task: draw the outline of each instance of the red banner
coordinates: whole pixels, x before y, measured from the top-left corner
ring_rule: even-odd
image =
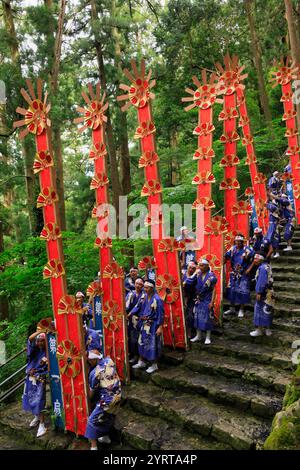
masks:
[[[288,145],[287,154],[289,157],[292,170],[292,179],[295,207],[295,214],[298,224],[300,223],[300,161],[299,156],[300,150],[298,142],[298,135],[297,120],[296,118],[297,114],[293,100],[293,95],[292,82],[298,78],[299,71],[299,67],[292,63],[290,58],[287,58],[285,62],[282,58],[281,62],[276,64],[276,71],[271,73],[275,76],[271,79],[274,81],[273,87],[281,84],[282,92],[281,102],[283,103],[284,111],[282,120],[286,123],[286,131],[285,136],[287,137]]]
[[[134,138],[139,140],[142,154],[138,165],[144,169],[145,183],[142,189],[142,196],[147,196],[149,212],[147,222],[151,229],[151,235],[154,255],[157,266],[157,276],[156,285],[158,293],[164,301],[165,311],[165,320],[163,328],[164,334],[164,344],[172,347],[187,348],[187,343],[180,274],[177,245],[174,239],[165,239],[163,232],[163,220],[161,212],[162,198],[162,187],[160,181],[158,164],[159,158],[156,152],[154,135],[156,131],[152,116],[150,101],[155,98],[151,90],[155,84],[155,80],[151,80],[151,69],[146,76],[145,63],[143,59],[141,63],[141,70],[137,68],[136,64],[132,59],[132,74],[127,68],[123,71],[130,82],[130,86],[121,83],[120,88],[128,93],[118,97],[118,101],[127,100],[126,104],[122,107],[123,112],[131,105],[137,108],[138,119],[139,123]]]
[[[48,116],[50,105],[46,104],[47,95],[42,99],[42,81],[37,79],[37,97],[32,83],[27,79],[28,93],[25,89],[21,89],[21,94],[29,106],[27,110],[19,107],[16,111],[23,115],[24,119],[14,123],[14,127],[26,126],[24,130],[20,132],[20,138],[24,138],[29,132],[35,135],[35,139],[37,152],[33,166],[34,172],[39,174],[40,188],[40,193],[37,200],[37,207],[43,208],[44,227],[41,233],[41,238],[46,241],[48,262],[43,271],[43,277],[50,280],[53,312],[56,324],[58,345],[57,350],[58,361],[62,384],[66,430],[72,431],[79,435],[84,435],[87,421],[88,409],[87,395],[88,397],[85,351],[81,321],[81,312],[76,306],[75,298],[67,295],[66,277],[64,267],[64,262],[60,227],[59,222],[55,176],[50,138],[48,134],[50,123]]]
[[[106,94],[101,95],[100,83],[97,83],[95,93],[92,86],[88,83],[88,92],[82,92],[82,96],[86,104],[85,108],[77,107],[77,111],[84,116],[75,119],[74,123],[84,123],[79,129],[81,133],[87,128],[92,129],[92,146],[90,152],[90,160],[94,162],[95,174],[91,181],[90,188],[95,190],[96,198],[96,206],[91,217],[97,218],[97,237],[94,245],[99,251],[99,266],[101,282],[102,312],[102,317],[105,355],[110,356],[115,363],[119,377],[123,381],[129,381],[127,326],[125,306],[124,271],[117,263],[113,262],[112,245],[112,237],[109,224],[110,216],[108,188],[109,184],[106,161],[107,155],[104,126],[107,120],[105,113],[108,107],[108,103],[104,103]]]

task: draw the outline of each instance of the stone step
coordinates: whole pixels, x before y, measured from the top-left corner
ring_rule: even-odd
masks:
[[[158,417],[162,420],[183,428],[197,435],[212,437],[218,441],[226,444],[237,450],[248,449],[262,448],[263,443],[270,431],[271,421],[265,418],[250,416],[219,404],[212,403],[206,398],[181,392],[175,393],[173,391],[165,390],[155,386],[136,382],[131,384],[128,388],[127,401],[133,410],[139,413],[150,416]]]
[[[274,268],[273,271],[273,275],[275,290],[278,283],[282,283],[286,284],[290,283],[294,284],[299,285],[300,281],[300,274],[295,273],[292,269],[288,271],[278,270],[274,271]]]
[[[292,245],[293,249],[300,249],[300,241],[295,241],[294,237],[292,240]],[[281,248],[279,249],[283,249],[287,246],[286,242],[281,242],[283,243],[280,243],[279,247]]]
[[[298,337],[300,337],[300,315],[299,317],[277,318],[276,317],[273,321],[273,328],[277,329],[276,328],[298,334]]]
[[[300,308],[298,304],[289,304],[281,302],[277,300],[275,304],[274,311],[274,317],[282,316],[287,317],[291,316],[295,317],[299,316],[300,318]],[[253,304],[249,304],[245,305],[246,317],[249,316],[253,318],[254,304],[253,302]],[[225,298],[223,306],[223,310],[226,311],[231,306]],[[235,315],[224,315],[223,319],[226,320],[226,317],[230,318],[231,317]],[[238,310],[236,307],[236,317],[237,315]]]
[[[285,277],[285,281],[280,280],[276,280],[279,278],[274,277],[274,291],[276,292],[280,292],[280,294],[283,292],[293,292],[293,296],[294,295],[300,298],[300,280],[299,282],[289,281],[288,283]]]
[[[278,328],[273,330],[273,334],[270,336],[262,336],[254,338],[250,336],[249,332],[254,330],[253,318],[248,316],[248,315],[242,319],[234,318],[228,321],[223,322],[223,326],[224,336],[227,340],[236,341],[241,341],[250,343],[254,345],[259,344],[266,346],[282,347],[287,348],[291,348],[292,343],[299,338],[296,332],[284,331]]]
[[[298,289],[298,293],[296,292],[289,292],[285,290],[283,291],[277,291],[276,285],[274,286],[274,290],[275,302],[276,300],[282,303],[289,304],[299,305],[300,303],[300,289]]]
[[[284,369],[289,370],[293,370],[294,366],[291,360],[292,350],[289,348],[280,348],[258,343],[256,340],[260,340],[262,338],[253,338],[253,340],[257,342],[254,343],[235,340],[230,340],[226,338],[213,338],[212,342],[209,346],[202,343],[192,343],[192,351],[206,351],[213,355],[217,354],[226,356],[230,356],[242,358],[248,361],[264,364],[270,364],[274,366],[279,366]],[[263,339],[268,338],[264,336]]]
[[[277,265],[272,263],[272,270],[273,274],[279,272],[291,274],[290,273],[297,275],[300,275],[300,266],[295,266],[291,267],[289,264],[283,265]]]
[[[300,256],[295,255],[294,257],[291,253],[292,252],[288,252],[288,253],[283,255],[281,252],[281,255],[279,257],[271,260],[272,266],[275,265],[279,265],[289,263],[289,266],[295,266],[293,265],[299,266],[300,264]]]
[[[292,375],[292,371],[287,371],[275,366],[266,364],[262,365],[253,361],[246,361],[242,358],[231,356],[226,356],[214,355],[205,351],[198,352],[198,351],[187,352],[184,363],[184,366],[196,372],[215,375],[238,379],[245,383],[252,383],[277,392],[283,395],[285,393],[286,385],[290,383]]]
[[[243,382],[237,379],[232,379],[224,377],[218,377],[207,374],[199,373],[186,369],[182,366],[160,370],[151,376],[151,381],[156,385],[162,388],[173,390],[176,392],[193,393],[200,395],[207,396],[209,400],[226,405],[232,406],[241,410],[246,411],[258,416],[273,417],[277,411],[281,410],[283,397],[278,393],[271,392],[258,386]]]
[[[130,445],[133,449],[152,450],[230,450],[233,448],[223,443],[219,442],[212,438],[198,435],[191,433],[179,426],[178,427],[160,418],[151,416],[146,416],[133,410],[128,406],[122,406],[117,413],[114,427],[119,436],[119,439],[126,445]]]

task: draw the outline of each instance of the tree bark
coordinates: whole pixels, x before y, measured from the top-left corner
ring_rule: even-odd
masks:
[[[292,0],[285,0],[286,18],[288,26],[288,33],[291,53],[293,61],[298,65],[300,65],[300,49],[299,38],[297,34],[296,20],[294,16],[293,8],[293,4]],[[298,128],[300,131],[300,104],[296,105],[297,113],[297,122]],[[300,138],[298,135],[298,140],[300,143]]]
[[[113,201],[117,216],[117,221],[119,216],[119,197],[122,193],[122,188],[120,183],[117,163],[116,148],[114,140],[113,131],[109,109],[109,107],[105,115],[107,115],[106,132],[108,149],[110,161],[110,174],[112,186]],[[101,42],[98,35],[95,30],[93,24],[98,18],[98,12],[96,2],[95,0],[91,0],[91,17],[92,29],[94,36],[94,42],[95,46],[98,65],[100,82],[103,91],[107,91],[107,87],[106,78],[103,55]]]
[[[6,295],[1,295],[0,298],[0,321],[8,319],[9,315],[9,305],[8,300]],[[4,250],[4,244],[3,227],[3,223],[0,219],[0,252],[1,254]]]
[[[49,130],[50,151],[53,147],[53,151],[56,167],[56,188],[59,199],[58,203],[59,211],[60,226],[62,230],[66,230],[65,202],[63,172],[63,156],[60,123],[55,121]],[[66,6],[66,0],[60,0],[60,6],[57,29],[53,53],[53,59],[51,62],[51,68],[49,76],[49,83],[51,94],[50,98],[57,95],[59,87],[59,80],[58,80],[60,68],[61,54],[62,40]],[[53,4],[52,0],[45,0],[45,5],[49,11],[49,17],[51,17]],[[53,21],[49,21],[48,36],[54,38],[54,28]]]
[[[260,42],[257,33],[255,25],[254,11],[255,5],[254,0],[244,0],[250,32],[252,53],[253,53],[253,58],[257,73],[260,99],[261,105],[265,119],[269,127],[271,127],[272,118],[269,103],[269,101],[266,89],[263,71],[262,60],[262,54]]]
[[[34,149],[29,139],[21,141],[23,159],[24,157],[24,169],[26,181],[26,198],[29,221],[30,232],[34,235],[38,234],[39,226],[39,221],[40,217],[38,212],[35,209],[35,203],[34,196],[36,192],[36,187],[35,179],[32,167],[33,163]],[[10,40],[9,42],[12,61],[20,80],[22,79],[22,73],[20,60],[19,47],[15,27],[12,9],[10,0],[2,0],[4,22],[6,30]]]
[[[131,192],[130,160],[128,139],[127,112],[122,112],[119,108],[119,116],[118,120],[119,124],[120,150],[120,166],[121,180],[122,192],[125,196]],[[118,77],[117,84],[121,83],[120,82],[120,78],[123,74],[122,67],[121,52],[120,39],[120,35],[117,28],[114,25],[112,28],[112,35],[114,40],[115,48],[115,66],[118,72]],[[112,16],[115,17],[116,15],[116,11],[115,0],[111,0],[111,6]]]

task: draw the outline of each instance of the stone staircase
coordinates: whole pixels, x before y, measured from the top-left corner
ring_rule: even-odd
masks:
[[[124,399],[116,418],[115,428],[116,438],[124,444],[137,449],[186,450],[261,449],[266,438],[270,432],[273,417],[281,408],[286,385],[291,381],[291,375],[295,367],[291,360],[293,341],[300,338],[300,228],[295,233],[292,252],[285,253],[281,250],[281,256],[272,262],[276,303],[272,336],[253,338],[248,334],[253,328],[253,305],[247,306],[247,312],[243,320],[236,317],[224,320],[223,327],[214,332],[212,345],[206,346],[202,343],[191,345],[191,350],[185,353],[174,351],[165,351],[159,371],[150,376],[144,371],[132,370],[132,383],[124,388]]]

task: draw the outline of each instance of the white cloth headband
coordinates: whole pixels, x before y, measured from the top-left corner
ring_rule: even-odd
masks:
[[[240,236],[236,236],[235,239],[235,241],[244,241],[244,237]]]
[[[91,351],[89,351],[88,356],[89,359],[102,359],[102,355],[101,353],[97,354],[96,354]]]
[[[150,287],[154,288],[154,285],[151,283],[147,281],[144,282],[144,287]]]
[[[263,261],[264,257],[264,256],[257,254],[254,256],[254,259],[262,259]]]
[[[254,233],[261,233],[262,231],[262,229],[257,227],[257,228],[254,229]]]
[[[200,259],[199,264],[202,264],[209,265],[209,262],[205,259]]]

